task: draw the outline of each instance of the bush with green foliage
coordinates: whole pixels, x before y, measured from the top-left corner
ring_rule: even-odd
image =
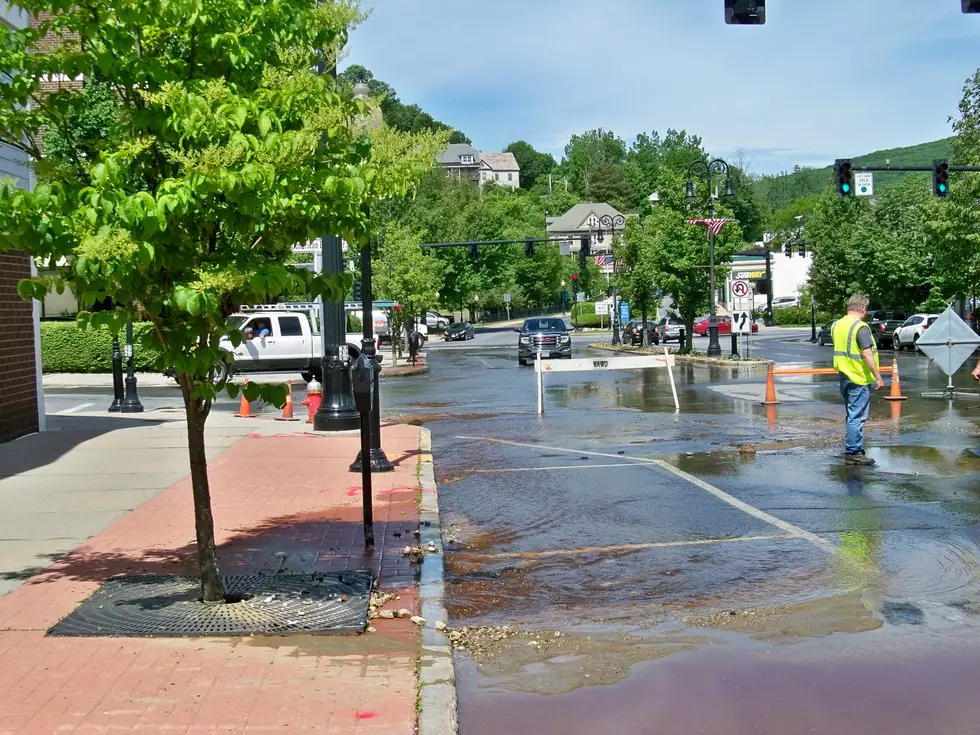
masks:
[[[773,310],[773,318],[776,326],[811,326],[811,314],[808,308],[785,307]],[[818,327],[841,316],[831,314],[818,312],[816,316],[816,320]]]
[[[107,327],[80,329],[75,322],[41,322],[40,327],[40,342],[43,373],[111,373],[112,335]],[[160,370],[161,351],[149,333],[153,326],[148,323],[135,323],[134,328],[134,364],[137,371],[143,372]]]

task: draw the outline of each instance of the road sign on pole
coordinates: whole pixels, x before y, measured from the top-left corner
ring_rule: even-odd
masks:
[[[609,307],[610,305],[608,301],[597,301],[595,304],[595,311],[596,315],[602,315],[604,316],[609,314]]]
[[[747,311],[734,311],[732,314],[732,334],[751,334],[752,322],[751,312]]]
[[[585,293],[583,292],[578,292],[576,295],[576,301],[579,302],[583,302],[586,300],[585,297]]]
[[[746,298],[750,296],[752,291],[750,283],[745,280],[737,280],[732,283],[732,293],[735,298]]]
[[[504,302],[506,303],[510,303],[511,301],[511,294],[507,293],[505,293],[503,297]]]
[[[875,175],[871,172],[856,172],[854,176],[855,180],[856,196],[873,196],[874,188],[873,179]]]
[[[619,301],[619,318],[620,324],[627,324],[630,320],[631,315],[629,302],[625,301]]]

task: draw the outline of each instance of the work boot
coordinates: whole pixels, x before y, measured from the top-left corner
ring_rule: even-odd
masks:
[[[875,460],[866,456],[863,452],[855,454],[845,454],[845,465],[868,466],[875,465]]]

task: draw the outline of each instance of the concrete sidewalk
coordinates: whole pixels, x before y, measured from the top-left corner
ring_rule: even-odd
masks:
[[[354,637],[313,636],[187,639],[47,638],[43,633],[112,576],[125,573],[188,574],[196,569],[189,479],[172,479],[186,473],[187,459],[182,437],[183,422],[146,422],[108,431],[86,426],[87,417],[70,417],[84,427],[5,446],[0,460],[18,471],[0,481],[0,507],[8,528],[61,524],[65,538],[51,539],[37,552],[55,554],[85,535],[96,534],[65,556],[0,599],[0,733],[109,732],[313,732],[411,735],[416,725],[416,669],[419,659],[419,629],[408,620],[375,619],[376,632]],[[360,526],[360,478],[346,468],[358,449],[358,437],[306,435],[303,424],[227,420],[215,422],[209,435],[210,475],[220,564],[225,573],[247,574],[280,569],[296,572],[372,568],[383,590],[399,595],[388,606],[419,612],[414,569],[399,550],[419,527],[418,505],[421,428],[399,425],[384,428],[383,444],[397,471],[374,477],[376,552],[365,554]],[[22,577],[34,569],[21,566]]]

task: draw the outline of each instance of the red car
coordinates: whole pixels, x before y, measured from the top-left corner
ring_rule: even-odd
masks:
[[[694,334],[698,336],[707,336],[708,334],[710,323],[709,317],[702,317],[694,321],[693,328]],[[717,316],[718,335],[731,335],[731,318],[727,316]],[[751,329],[753,334],[757,333],[759,328],[757,323],[753,322]]]

